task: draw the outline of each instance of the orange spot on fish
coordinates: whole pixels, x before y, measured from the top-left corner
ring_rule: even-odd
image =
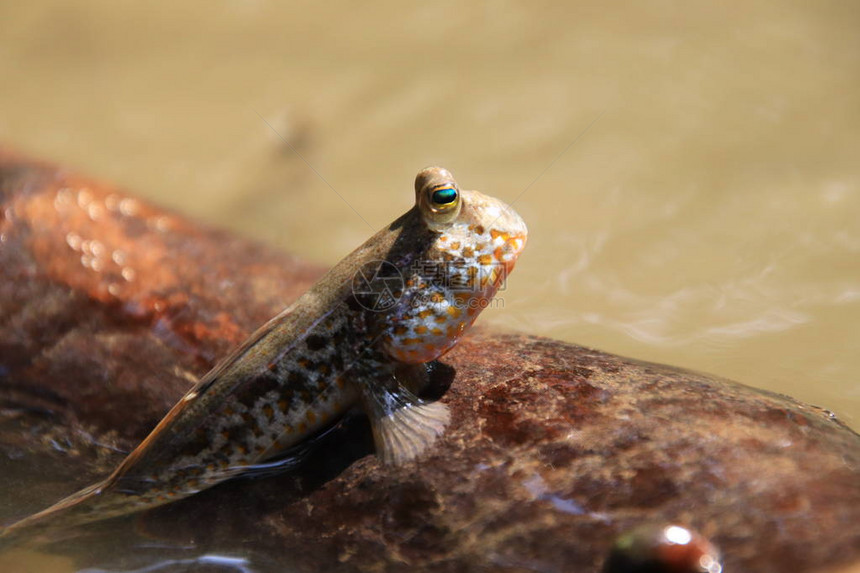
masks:
[[[443,331],[439,328],[435,327],[432,330],[431,328],[431,333],[435,336],[441,336],[443,335]]]
[[[492,263],[493,259],[492,255],[487,254],[483,254],[478,257],[478,262],[483,265],[488,265]]]
[[[311,424],[315,423],[317,417],[314,411],[310,410],[309,409],[306,413],[306,417],[307,421]]]
[[[452,242],[449,247],[453,250],[459,250],[461,245],[460,242]]]
[[[428,330],[426,326],[422,325],[419,325],[414,327],[414,331],[415,333],[420,335],[422,334],[426,334]]]
[[[438,292],[434,292],[431,296],[431,302],[435,303],[439,303],[444,302],[445,298],[442,294]]]
[[[460,317],[462,313],[461,309],[455,306],[449,306],[446,310],[449,315],[455,318],[456,318]]]
[[[432,315],[432,311],[428,309],[424,309],[426,310],[423,310],[418,313],[418,317],[422,319],[426,319]]]
[[[481,225],[477,225],[474,229],[475,233],[482,235],[485,231],[484,227]]]

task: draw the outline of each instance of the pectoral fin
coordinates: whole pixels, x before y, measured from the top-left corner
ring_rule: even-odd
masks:
[[[447,406],[439,402],[425,402],[418,398],[395,378],[391,376],[385,380],[364,379],[358,384],[361,390],[362,403],[371,422],[377,454],[386,464],[399,465],[413,459],[430,446],[443,431],[451,418]]]

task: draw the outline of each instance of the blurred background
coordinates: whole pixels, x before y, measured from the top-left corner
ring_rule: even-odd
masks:
[[[425,165],[444,164],[463,185],[512,201],[530,226],[530,244],[502,296],[504,309],[490,309],[479,323],[559,338],[625,355],[707,371],[824,406],[858,428],[860,417],[860,4],[840,2],[799,3],[767,0],[721,5],[663,1],[606,5],[602,2],[475,2],[469,3],[202,1],[33,0],[0,3],[0,143],[121,184],[158,203],[330,265],[411,206],[413,175]]]

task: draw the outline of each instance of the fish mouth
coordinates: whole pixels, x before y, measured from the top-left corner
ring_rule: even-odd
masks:
[[[511,206],[499,201],[500,207],[506,217],[505,225],[508,233],[512,238],[512,246],[518,256],[525,247],[528,235],[528,230],[524,220]]]
[[[505,271],[506,275],[512,272],[517,260],[527,244],[527,232],[523,232],[522,234],[515,234],[510,237],[507,242],[512,253],[511,260],[505,264]]]

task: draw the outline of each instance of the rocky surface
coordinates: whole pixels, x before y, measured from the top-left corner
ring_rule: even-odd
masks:
[[[445,357],[429,393],[441,395],[452,411],[452,424],[440,442],[417,462],[400,468],[383,467],[374,457],[366,419],[353,415],[321,439],[304,465],[290,474],[231,482],[132,520],[149,537],[245,555],[253,570],[344,571],[599,571],[617,534],[645,523],[678,523],[695,528],[721,549],[726,572],[811,572],[860,563],[860,437],[823,410],[711,376],[627,359],[551,339],[476,331]],[[258,325],[297,297],[321,271],[292,257],[197,225],[152,207],[110,186],[6,152],[0,153],[0,408],[0,463],[3,469],[0,522],[41,508],[109,470],[148,431],[192,382]],[[89,527],[89,555],[124,551],[109,534],[116,525],[102,524]],[[212,562],[181,569],[210,571]]]

